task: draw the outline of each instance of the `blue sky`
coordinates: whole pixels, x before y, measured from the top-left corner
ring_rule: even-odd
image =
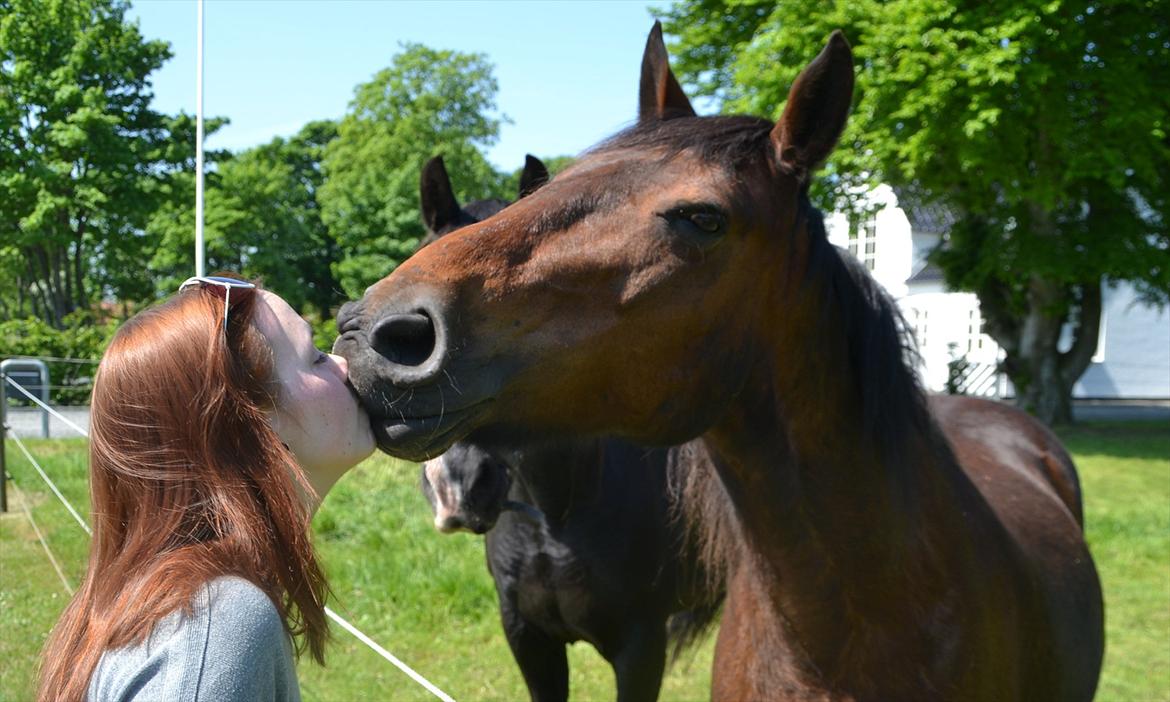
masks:
[[[643,1],[541,2],[380,2],[373,0],[301,1],[279,0],[209,0],[205,6],[205,116],[227,116],[232,123],[208,139],[209,148],[241,149],[294,133],[308,120],[342,117],[357,85],[388,65],[402,41],[414,41],[436,48],[485,53],[492,62],[499,85],[497,108],[511,119],[487,155],[496,166],[510,171],[522,165],[524,153],[548,156],[576,153],[634,120],[641,54],[652,22],[651,6],[668,3]],[[155,109],[170,113],[195,110],[196,6],[194,0],[137,0],[130,10],[145,37],[169,41],[175,57],[154,75]]]

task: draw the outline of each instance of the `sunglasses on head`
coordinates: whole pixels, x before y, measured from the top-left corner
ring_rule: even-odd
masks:
[[[253,289],[257,286],[250,282],[227,277],[215,276],[195,276],[189,278],[180,285],[179,290],[180,292],[189,287],[196,285],[202,286],[207,285],[219,286],[225,288],[225,299],[224,318],[223,325],[226,333],[230,298],[230,292],[232,288],[245,289]]]

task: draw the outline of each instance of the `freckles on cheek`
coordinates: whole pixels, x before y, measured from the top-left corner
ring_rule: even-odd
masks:
[[[336,436],[336,431],[346,428],[347,424],[354,421],[356,402],[351,396],[347,388],[340,384],[317,378],[312,386],[312,398],[308,414],[326,436]]]
[[[327,397],[323,396],[319,380],[309,376],[302,375],[286,386],[287,393],[285,403],[289,410],[300,419],[304,431],[311,433],[330,414],[329,408],[324,406],[327,402]]]

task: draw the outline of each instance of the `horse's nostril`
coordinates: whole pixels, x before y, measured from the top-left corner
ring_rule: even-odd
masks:
[[[433,353],[436,341],[435,330],[431,317],[424,312],[402,314],[393,314],[379,321],[372,330],[370,343],[377,352],[394,363],[406,366],[418,366],[424,363]]]
[[[443,533],[450,533],[458,530],[464,527],[464,521],[457,516],[451,515],[436,518],[436,528]]]

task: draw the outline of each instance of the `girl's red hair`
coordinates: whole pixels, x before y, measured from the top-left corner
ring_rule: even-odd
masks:
[[[270,345],[251,321],[260,297],[256,289],[233,288],[225,331],[223,287],[206,285],[189,288],[157,307],[138,314],[119,329],[101,360],[91,401],[90,480],[94,532],[85,579],[52,632],[43,653],[38,700],[82,700],[104,650],[143,642],[159,619],[178,609],[188,610],[198,587],[215,577],[230,574],[246,578],[268,593],[298,644],[321,663],[327,631],[324,608],[327,587],[308,534],[311,512],[302,496],[313,492],[307,479],[266,418],[280,400]]]

